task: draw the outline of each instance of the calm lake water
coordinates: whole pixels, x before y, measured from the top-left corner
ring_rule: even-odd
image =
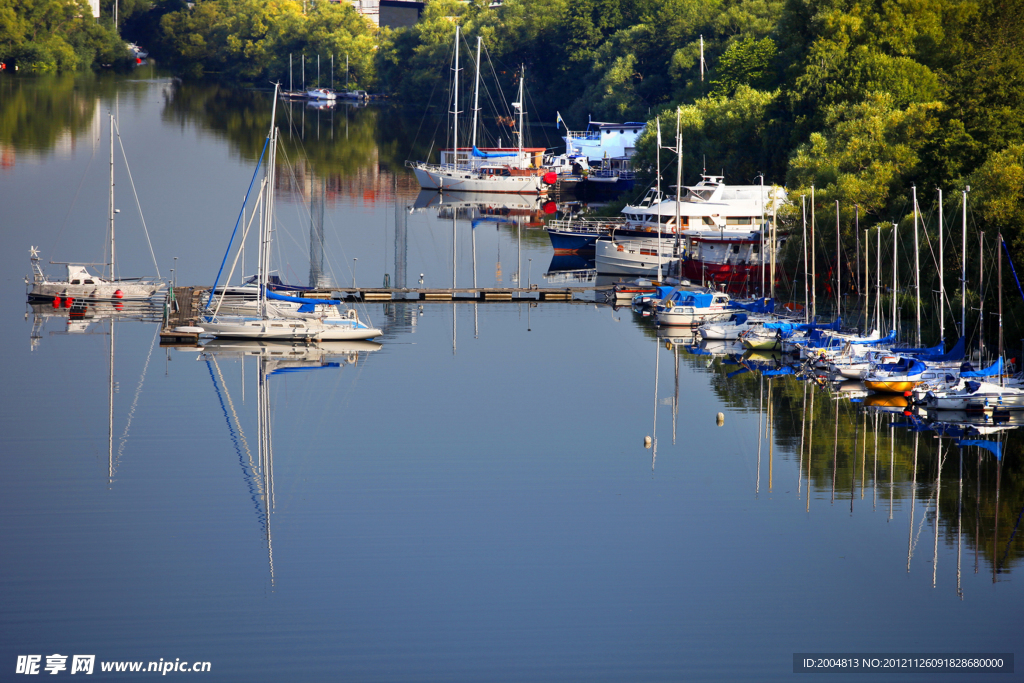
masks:
[[[11,680],[21,655],[54,655],[95,654],[97,679],[130,680],[133,674],[100,672],[100,661],[210,661],[209,680],[496,681],[794,680],[793,653],[1012,653],[1020,647],[1023,476],[1019,433],[990,436],[1004,455],[893,425],[906,420],[787,377],[770,380],[721,356],[694,355],[627,310],[586,303],[367,305],[362,312],[386,332],[379,345],[264,349],[222,343],[204,350],[159,348],[155,317],[126,311],[72,320],[65,311],[25,305],[29,246],[38,246],[48,273],[60,275],[52,261],[103,261],[109,166],[108,111],[115,110],[132,177],[117,163],[118,261],[122,275],[172,274],[179,284],[209,285],[219,266],[269,124],[269,94],[187,85],[142,70],[128,79],[0,79],[0,206],[2,210],[2,435],[0,679]],[[434,129],[412,114],[372,107],[318,111],[296,106],[282,109],[282,167],[295,171],[279,190],[275,264],[285,280],[304,285],[309,276],[309,196],[324,196],[324,273],[338,284],[398,282],[469,286],[478,285],[557,284],[548,237],[530,217],[478,216],[427,207],[401,163],[429,149]],[[947,680],[1020,680],[1020,674],[943,674]],[[131,188],[133,181],[158,264],[153,267]],[[874,681],[924,678],[889,672],[869,676]]]

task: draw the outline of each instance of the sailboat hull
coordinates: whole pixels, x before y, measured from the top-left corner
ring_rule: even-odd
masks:
[[[240,319],[236,320],[208,319],[200,323],[204,333],[219,338],[299,341],[303,340],[348,341],[372,339],[381,335],[381,330],[359,324],[328,323],[318,320],[295,320],[270,318],[265,320],[257,319]]]
[[[546,186],[539,175],[484,175],[468,169],[456,169],[424,164],[415,164],[413,170],[422,189],[449,192],[471,192],[504,193],[531,195],[546,193]]]
[[[165,284],[160,282],[140,282],[124,283],[101,281],[96,277],[97,282],[93,284],[72,284],[68,282],[45,282],[35,283],[28,295],[29,300],[43,300],[48,301],[58,298],[65,298],[119,301],[148,300],[160,295],[165,288]]]
[[[912,390],[916,386],[921,383],[921,380],[868,380],[864,379],[864,384],[867,389],[878,392],[901,394]]]

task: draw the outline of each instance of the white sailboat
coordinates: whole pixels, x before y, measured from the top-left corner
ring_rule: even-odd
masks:
[[[51,280],[45,275],[40,264],[39,252],[36,246],[30,247],[30,260],[33,272],[31,282],[27,276],[24,281],[30,286],[28,297],[30,301],[52,301],[57,306],[64,305],[69,308],[73,300],[87,299],[91,301],[143,301],[159,296],[166,286],[162,280],[142,278],[117,278],[115,267],[115,216],[117,212],[114,207],[114,116],[110,114],[110,178],[108,220],[110,243],[109,263],[94,264],[65,262],[60,264],[66,266],[66,280]],[[91,274],[87,268],[90,264],[109,267],[109,278]]]
[[[273,220],[277,138],[276,119],[276,106],[277,98],[275,93],[271,126],[264,149],[268,152],[267,164],[257,203],[263,202],[263,219],[259,227],[259,250],[256,286],[256,299],[250,311],[239,311],[236,306],[232,306],[233,313],[221,313],[220,304],[208,303],[208,312],[199,319],[204,335],[223,338],[273,340],[330,341],[365,340],[380,336],[383,332],[361,321],[354,308],[343,309],[340,301],[310,300],[280,295],[270,291],[268,286],[271,225]],[[218,291],[216,282],[212,291]],[[246,238],[243,232],[242,244]]]
[[[452,148],[441,151],[441,164],[407,161],[406,166],[412,169],[422,189],[449,192],[510,193],[524,195],[546,194],[548,186],[557,181],[557,174],[542,169],[544,149],[525,149],[523,145],[524,105],[524,73],[520,77],[518,101],[512,103],[514,115],[518,117],[517,136],[519,145],[514,149],[479,150],[476,138],[478,106],[474,105],[474,119],[471,148],[458,147],[458,118],[459,111],[458,88],[460,28],[456,26],[453,86],[453,107]],[[480,38],[477,43],[477,76],[474,100],[478,102],[479,86]]]

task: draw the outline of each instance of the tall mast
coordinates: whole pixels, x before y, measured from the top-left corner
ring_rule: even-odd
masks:
[[[912,185],[914,221],[914,238],[915,260],[915,288],[916,310],[916,346],[921,347],[921,315],[920,292],[920,273],[919,250],[918,223],[918,205],[916,195],[916,185]]]
[[[683,166],[681,135],[681,109],[677,106],[676,146],[677,156],[677,172],[676,195],[675,208],[676,206],[675,235],[676,254],[678,257],[678,246],[681,233],[680,227],[682,188],[682,164]],[[660,225],[660,215],[659,217],[659,227]]]
[[[764,180],[763,173],[758,177],[760,178],[759,201],[761,211],[760,220],[760,234],[761,238],[760,253],[760,269],[761,273],[760,294],[763,298],[764,294],[765,284],[764,254],[765,252],[765,229],[764,190]]]
[[[815,226],[814,187],[812,184],[811,189],[811,222],[810,231],[811,253],[811,304],[812,320],[816,320],[816,278],[815,255],[815,247],[814,230]]]
[[[657,170],[656,181],[656,191],[657,195],[656,200],[660,201],[661,194],[660,181],[661,183],[660,162],[660,151],[662,147],[661,140],[660,117],[656,117],[657,135],[657,155],[656,166]]]
[[[770,290],[772,299],[775,299],[775,279],[777,243],[777,219],[776,202],[777,192],[776,187],[773,183],[772,190],[772,216],[770,250]]]
[[[523,135],[524,113],[524,92],[525,70],[525,66],[521,64],[521,73],[519,93],[518,103],[519,115],[518,138],[518,160],[521,165],[523,162]]]
[[[656,117],[657,135],[657,158],[656,163],[657,167],[656,172],[656,191],[657,195],[655,199],[656,208],[660,203],[661,192],[660,187],[661,176],[660,169],[661,132],[660,125],[660,117]],[[659,209],[658,220],[658,251],[659,273],[659,279],[661,276],[661,228],[660,211]],[[567,129],[567,140],[569,139]]]
[[[856,247],[855,251],[856,257],[856,289],[858,300],[862,294],[861,281],[860,250],[859,216],[859,205],[855,204],[855,227],[854,231],[856,239]]]
[[[944,306],[945,302],[944,283],[944,255],[943,250],[944,236],[943,213],[943,204],[942,191],[940,187],[938,190],[938,213],[939,221],[938,232],[939,254],[939,275],[940,311],[939,315],[940,343],[944,343]]]
[[[839,201],[836,199],[837,243],[837,258],[836,265],[837,283],[836,287],[837,297],[837,319],[841,319],[841,295],[842,291],[841,282],[841,272],[842,268],[841,245],[840,219],[839,206]]]
[[[865,268],[864,285],[865,301],[864,305],[865,323],[865,333],[871,334],[870,293],[870,260],[869,256],[870,246],[870,234],[868,231],[865,241]]]
[[[259,285],[258,290],[260,316],[265,318],[267,314],[266,290],[269,278],[269,261],[271,225],[273,220],[274,201],[274,184],[276,169],[276,146],[277,142],[276,125],[277,83],[275,89],[272,108],[272,118],[270,130],[268,134],[269,144],[268,165],[266,170],[265,185],[265,198],[261,228],[260,243]]]
[[[984,359],[984,295],[983,280],[984,276],[983,263],[984,237],[984,231],[979,231],[979,281],[978,285],[979,303],[979,328],[978,332],[979,338],[979,360]]]
[[[898,243],[897,238],[898,224],[894,222],[893,225],[894,233],[893,238],[894,242],[893,247],[893,275],[892,298],[892,330],[897,330],[897,302],[898,298],[897,294],[898,280]]]
[[[478,100],[480,76],[481,37],[478,36],[477,41],[476,64],[476,75],[474,95],[473,121],[472,134],[472,146],[475,151],[477,143],[478,112],[479,114]]]
[[[111,113],[109,122],[110,126],[110,182],[109,205],[110,258],[110,281],[116,280],[115,261],[115,218],[114,195],[114,120],[113,112]]]
[[[453,168],[458,168],[458,132],[457,128],[458,124],[458,82],[459,60],[460,26],[456,25],[455,44],[455,60],[453,72],[453,107],[452,111],[453,117]]]
[[[966,337],[966,240],[967,218],[966,204],[969,187],[968,185],[963,192],[962,225],[962,242],[961,261],[962,265],[961,282],[961,301],[962,305],[961,320],[961,336]]]
[[[804,278],[805,300],[805,305],[804,309],[805,313],[805,323],[809,323],[809,290],[808,267],[807,223],[806,218],[806,210],[805,195],[801,195],[801,209],[803,233]]]
[[[1003,344],[1003,324],[1002,267],[1002,258],[1003,240],[1001,232],[998,235],[997,253],[998,251],[998,267],[997,271],[998,285],[998,347],[999,359],[1003,358],[1004,351]],[[1003,377],[1004,373],[1000,373],[1000,384],[1003,385]]]
[[[879,226],[876,235],[876,279],[875,324],[880,329],[882,325],[881,320],[881,271],[880,267],[881,261],[881,227]]]

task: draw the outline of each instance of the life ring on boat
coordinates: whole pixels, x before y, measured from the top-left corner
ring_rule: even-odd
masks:
[[[355,310],[350,308],[346,312],[346,318],[350,320],[356,320],[357,318],[357,314]]]

